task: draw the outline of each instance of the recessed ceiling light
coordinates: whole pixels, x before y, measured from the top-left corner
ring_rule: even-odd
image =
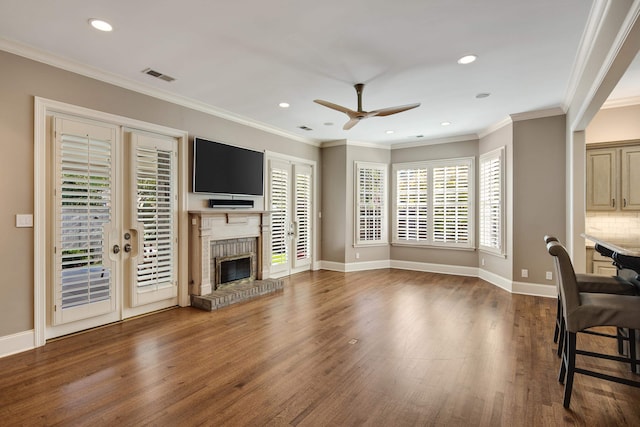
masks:
[[[490,93],[480,93],[475,96],[478,99],[486,98],[490,96]]]
[[[101,31],[108,32],[112,31],[113,29],[112,25],[105,21],[98,19],[90,19],[89,22],[92,27],[96,29]]]
[[[289,108],[290,106],[290,104],[286,102],[281,102],[280,104],[279,102],[279,107],[284,108]]]
[[[388,130],[384,132],[387,134],[392,134],[396,132],[393,130]]]
[[[476,55],[467,55],[458,59],[457,63],[460,64],[464,65],[469,64],[475,61],[476,61],[477,57]]]
[[[447,126],[451,125],[451,122],[446,121],[442,121],[444,122],[441,122],[441,126]]]

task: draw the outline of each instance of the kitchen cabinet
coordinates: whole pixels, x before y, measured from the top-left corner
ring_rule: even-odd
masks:
[[[616,210],[617,178],[619,174],[617,166],[617,158],[618,150],[614,148],[587,149],[587,163],[586,167],[587,175],[587,210],[610,211]]]
[[[607,143],[587,148],[586,181],[586,207],[588,211],[640,211],[640,141],[618,145]]]
[[[587,269],[586,268],[587,273],[591,273],[606,276],[614,276],[618,274],[617,268],[613,264],[612,258],[606,257],[595,251],[593,247],[588,246],[586,249],[587,261],[586,265]]]
[[[640,146],[626,147],[621,149],[621,164],[622,162],[621,173],[622,182],[621,184],[622,204],[621,208],[628,210],[640,210]]]

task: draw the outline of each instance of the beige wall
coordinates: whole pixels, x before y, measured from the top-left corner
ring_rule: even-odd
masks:
[[[566,157],[565,132],[566,124],[565,115],[513,122],[513,258],[514,280],[555,286],[555,281],[545,279],[545,271],[555,272],[551,258],[546,251],[543,241],[544,234],[553,234],[564,240],[565,236],[565,169]],[[528,278],[521,277],[521,269],[528,269]]]
[[[601,109],[595,116],[586,129],[586,144],[592,143],[631,140],[640,140],[640,105],[633,105],[624,107]]]
[[[322,207],[322,260],[334,262],[343,263],[345,258],[345,247],[346,225],[345,218],[349,211],[346,205],[346,168],[347,150],[346,145],[322,148],[321,153],[322,185]]]
[[[1,180],[0,231],[2,235],[0,265],[2,276],[0,283],[0,337],[33,329],[33,285],[33,228],[15,228],[15,215],[19,213],[34,213],[34,185],[33,181],[34,143],[34,96],[42,97],[117,115],[187,131],[191,137],[195,135],[259,150],[268,150],[319,162],[321,153],[317,147],[226,120],[59,69],[5,52],[0,51],[0,133],[2,137],[0,145],[3,155],[0,159]],[[200,209],[197,198],[190,198],[190,208]]]

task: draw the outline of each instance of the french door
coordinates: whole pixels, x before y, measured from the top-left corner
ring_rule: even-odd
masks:
[[[313,169],[311,165],[282,159],[270,158],[268,162],[268,180],[269,190],[268,209],[271,213],[271,247],[270,268],[271,274],[275,277],[310,269],[312,261],[313,193]]]
[[[51,198],[48,305],[47,339],[62,335],[177,304],[177,207],[175,190],[177,177],[177,141],[173,138],[124,129],[115,125],[65,116],[55,116],[53,122],[50,192]]]

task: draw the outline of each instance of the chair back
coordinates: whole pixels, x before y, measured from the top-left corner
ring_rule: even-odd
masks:
[[[556,268],[558,287],[566,319],[580,306],[580,296],[574,269],[569,255],[563,245],[556,241],[550,241],[547,245],[547,250],[554,258]]]
[[[545,235],[544,237],[544,241],[546,245],[547,244],[551,241],[559,241],[559,239],[557,237],[549,235]]]

